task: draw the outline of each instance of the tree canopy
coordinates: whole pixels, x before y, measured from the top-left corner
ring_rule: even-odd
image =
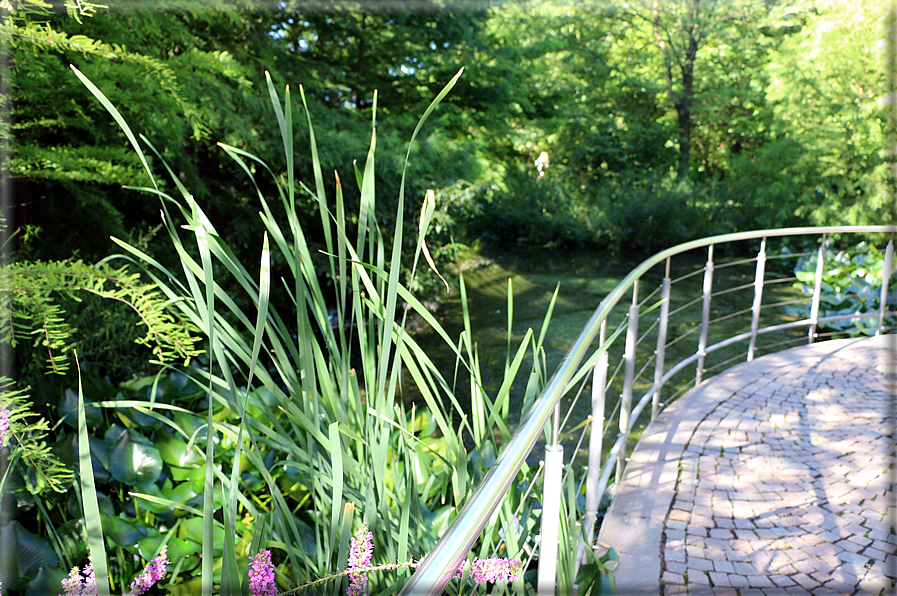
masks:
[[[263,75],[306,92],[324,167],[350,179],[354,161],[363,162],[377,94],[380,193],[395,196],[404,148],[416,119],[442,85],[463,66],[466,73],[423,134],[406,188],[409,210],[418,210],[425,188],[436,188],[444,237],[512,239],[525,242],[569,242],[611,246],[657,246],[711,232],[802,223],[886,223],[893,220],[882,189],[888,163],[883,148],[886,129],[883,2],[834,0],[650,0],[567,2],[394,2],[295,0],[267,6],[239,0],[95,5],[26,1],[6,3],[0,34],[9,66],[7,108],[13,149],[5,166],[14,183],[16,222],[41,227],[36,257],[99,259],[111,249],[110,234],[148,243],[159,224],[156,202],[122,187],[147,185],[117,127],[70,74],[71,63],[91,78],[158,151],[153,166],[163,175],[163,160],[204,206],[220,230],[248,248],[260,232],[254,189],[214,143],[223,142],[258,155],[279,172],[276,126],[268,114]],[[545,180],[539,180],[532,163],[543,150],[551,156]],[[639,223],[663,214],[678,215],[661,231]],[[305,195],[303,208],[313,228],[314,198]],[[307,143],[307,132],[298,127],[296,144]]]

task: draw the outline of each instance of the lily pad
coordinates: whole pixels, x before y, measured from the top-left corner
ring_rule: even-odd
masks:
[[[112,446],[109,456],[109,471],[115,479],[127,485],[131,486],[157,480],[161,474],[163,461],[159,452],[147,439],[130,429],[120,434]]]

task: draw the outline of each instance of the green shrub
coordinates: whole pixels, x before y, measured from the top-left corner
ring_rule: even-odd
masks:
[[[830,241],[826,248],[823,268],[819,312],[819,317],[858,315],[867,315],[827,322],[822,325],[824,330],[839,332],[850,330],[850,335],[875,335],[878,327],[885,251],[863,242],[847,250],[836,250]],[[793,270],[798,281],[793,285],[806,296],[813,296],[818,258],[814,250],[812,255],[800,257]],[[897,310],[897,288],[891,283],[886,296],[886,310]],[[791,309],[791,313],[806,317],[810,316],[810,303],[799,309]],[[897,322],[897,317],[884,318],[884,326],[893,327]],[[893,261],[890,268],[892,274],[895,269]]]
[[[510,384],[522,376],[529,395],[538,395],[546,379],[540,340],[527,331],[508,362],[502,388],[492,397],[483,390],[469,318],[459,339],[452,339],[402,282],[405,183],[400,181],[391,240],[378,228],[374,165],[375,133],[362,168],[354,172],[360,191],[356,233],[350,237],[343,185],[337,181],[334,196],[327,196],[314,141],[311,146],[314,181],[305,186],[294,180],[291,102],[288,91],[283,105],[269,79],[269,89],[285,149],[288,178],[272,180],[285,220],[275,218],[269,198],[259,191],[264,235],[258,275],[236,260],[207,217],[175,177],[182,200],[151,189],[162,201],[167,231],[183,271],[170,271],[141,251],[120,241],[127,261],[144,264],[145,272],[185,319],[204,332],[208,362],[186,370],[167,398],[155,390],[125,402],[118,396],[91,405],[102,408],[103,423],[83,425],[92,410],[79,405],[79,442],[98,446],[92,463],[81,454],[81,473],[94,469],[94,482],[83,483],[85,511],[100,504],[104,485],[117,496],[110,525],[87,522],[86,533],[99,579],[111,568],[119,581],[131,576],[122,569],[132,560],[135,570],[162,541],[183,546],[180,557],[168,550],[176,572],[170,592],[214,594],[216,583],[224,593],[238,582],[245,558],[261,547],[273,548],[280,587],[291,588],[345,567],[349,535],[363,523],[374,531],[375,560],[402,562],[426,554],[476,488],[511,434],[506,425]],[[532,501],[520,502],[534,472],[526,464],[495,517],[487,526],[472,554],[488,558],[497,547],[507,558],[522,557],[524,544],[537,530]],[[464,381],[445,378],[405,329],[404,320],[410,310],[432,325],[456,358]],[[322,259],[315,259],[294,206],[302,194],[318,206],[326,248]],[[426,253],[424,239],[435,213],[429,195],[419,213],[419,233],[409,270],[412,281]],[[241,150],[221,145],[256,184],[256,177],[271,171],[260,160]],[[410,572],[398,567],[371,576],[376,591],[401,584]],[[142,147],[104,95],[82,76],[82,80],[113,115],[140,156]],[[113,455],[124,448],[148,468],[119,470]],[[264,515],[271,515],[268,541],[253,532]],[[287,313],[270,307],[275,294],[292,306]],[[456,396],[459,382],[469,387],[469,400],[462,404]],[[332,285],[323,284],[315,265],[323,261]],[[285,276],[275,280],[270,272],[274,261],[283,264]],[[115,560],[108,567],[99,560],[106,544]],[[457,76],[428,108],[425,119],[453,85]],[[532,370],[521,370],[525,353],[531,353]],[[197,259],[185,248],[195,242]],[[187,556],[199,550],[201,563]],[[142,379],[137,394],[150,386]]]

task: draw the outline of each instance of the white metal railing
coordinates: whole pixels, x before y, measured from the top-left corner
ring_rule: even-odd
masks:
[[[706,374],[741,359],[752,360],[759,350],[772,351],[800,341],[817,341],[821,324],[854,318],[877,318],[876,334],[887,330],[886,317],[897,316],[897,311],[887,311],[889,284],[893,270],[895,226],[830,227],[765,230],[716,236],[685,243],[663,251],[641,263],[604,298],[534,404],[524,417],[493,467],[431,553],[427,555],[400,594],[441,594],[502,500],[551,417],[550,441],[545,448],[537,594],[554,594],[555,587],[564,449],[561,440],[563,428],[588,380],[586,375],[562,423],[559,404],[583,362],[594,363],[591,378],[591,412],[569,461],[573,463],[588,431],[588,462],[582,480],[586,488],[582,533],[585,545],[593,542],[600,504],[613,472],[619,479],[625,467],[627,444],[649,402],[652,420],[662,409],[661,392],[680,373],[694,366],[694,383],[685,383],[667,400],[667,404],[690,387],[700,385]],[[880,305],[877,313],[820,315],[825,257],[830,235],[871,234],[890,234],[883,260]],[[796,279],[787,275],[767,275],[771,260],[798,258],[814,253],[769,254],[768,240],[802,236],[816,237],[819,247],[815,250],[816,268],[808,317],[760,327],[762,311],[808,303],[802,298],[765,302],[768,287],[779,291]],[[753,291],[750,307],[713,318],[713,297],[741,291]],[[714,248],[760,239],[758,256],[743,260],[714,262]],[[672,279],[672,258],[706,247],[708,257],[704,266]],[[753,269],[753,281],[714,291],[714,274],[730,267]],[[659,287],[640,300],[639,284],[659,264],[665,269]],[[608,341],[609,322],[616,307],[630,290],[633,296],[624,318]],[[707,368],[708,357],[740,342],[748,342],[747,351]],[[806,327],[807,335],[759,347],[758,337]],[[710,333],[744,317],[750,312],[750,325],[747,331],[715,337]],[[671,347],[680,352],[687,337],[698,331],[697,349],[670,365]],[[609,369],[614,338],[625,330],[624,352],[614,370]],[[617,414],[617,437],[608,453],[604,454],[604,438]],[[700,297],[688,300],[687,284],[703,272]],[[669,340],[671,319],[680,317],[688,329]],[[609,416],[604,412],[609,392],[619,388],[619,400]],[[700,326],[688,324],[694,317],[682,313],[701,303]],[[659,307],[659,314],[640,337],[640,321]],[[686,287],[683,304],[671,311],[675,288]],[[652,381],[643,379],[652,363],[654,368]],[[633,394],[638,389],[642,394],[633,407]],[[653,337],[655,350],[643,348]],[[622,367],[622,383],[617,377]]]

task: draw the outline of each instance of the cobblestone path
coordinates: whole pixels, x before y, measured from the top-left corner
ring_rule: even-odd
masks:
[[[895,412],[892,357],[884,341],[847,342],[842,350],[827,347],[828,356],[765,368],[760,375],[741,375],[742,383],[728,384],[728,394],[710,404],[682,445],[677,476],[659,534],[660,582],[653,590],[648,582],[622,583],[619,593],[660,593],[666,596],[710,594],[747,596],[781,594],[894,594],[897,577],[897,493],[895,487]],[[637,469],[624,480],[643,477],[652,463],[633,454]]]

